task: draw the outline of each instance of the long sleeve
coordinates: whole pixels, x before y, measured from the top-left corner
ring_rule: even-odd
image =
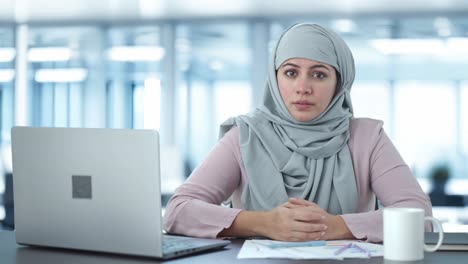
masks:
[[[164,219],[164,227],[167,232],[191,236],[211,238],[215,238],[219,232],[226,228],[230,227],[241,209],[228,208],[220,205],[223,201],[228,199],[241,182],[241,169],[239,165],[240,155],[238,148],[237,128],[235,126],[218,142],[201,165],[195,169],[186,182],[177,189],[167,206]]]
[[[379,122],[369,119],[361,119],[355,121],[351,128],[351,133],[355,133],[353,141],[349,142],[354,164],[359,196],[360,196],[358,213],[343,215],[343,219],[355,237],[372,242],[379,242],[383,240],[383,218],[382,209],[373,211],[370,207],[374,205],[369,202],[375,193],[380,203],[385,207],[412,207],[425,209],[425,215],[432,215],[432,210],[430,201],[428,197],[422,190],[417,181],[384,131],[382,127],[383,122]],[[426,225],[426,229],[431,227]]]

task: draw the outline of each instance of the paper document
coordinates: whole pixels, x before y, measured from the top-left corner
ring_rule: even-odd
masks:
[[[366,258],[378,256],[383,256],[383,245],[363,242],[355,240],[343,240],[323,241],[323,243],[311,241],[307,242],[284,242],[269,240],[255,240],[246,240],[238,254],[238,259],[276,258],[301,259],[338,259],[338,260],[346,258]]]

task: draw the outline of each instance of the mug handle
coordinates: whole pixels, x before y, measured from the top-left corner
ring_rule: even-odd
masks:
[[[438,220],[433,217],[429,216],[428,216],[423,219],[426,221],[431,221],[433,225],[435,225],[437,228],[439,234],[439,238],[437,243],[435,246],[431,247],[425,244],[424,245],[424,250],[427,252],[433,252],[440,248],[440,247],[442,244],[444,236],[443,230],[442,226]]]

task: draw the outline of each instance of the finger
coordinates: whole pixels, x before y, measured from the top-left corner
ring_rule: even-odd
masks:
[[[292,231],[296,231],[308,233],[316,233],[316,232],[320,233],[325,232],[328,228],[326,225],[318,223],[312,223],[297,221],[295,221],[291,226]]]
[[[306,206],[302,205],[295,204],[288,202],[286,203],[285,203],[281,206],[283,206],[290,209],[299,208],[303,208]]]
[[[305,207],[301,207],[299,208],[295,208],[291,209],[293,214],[293,219],[298,221],[309,222],[318,222],[324,220],[326,216],[324,215],[322,211],[312,209],[312,208]]]
[[[289,198],[289,200],[288,201],[293,204],[307,206],[318,206],[317,204],[307,200],[303,199],[293,198]]]
[[[289,201],[281,205],[284,206],[288,208],[308,207],[311,208],[320,208],[317,204],[310,202],[307,203],[295,201],[291,201],[287,200]]]
[[[288,235],[283,239],[286,241],[290,241],[297,242],[304,241],[319,240],[322,238],[323,234],[322,232],[315,232],[311,233],[298,231],[292,231],[288,233]]]

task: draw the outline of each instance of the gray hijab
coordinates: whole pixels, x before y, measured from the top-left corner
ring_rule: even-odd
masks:
[[[332,214],[356,213],[358,199],[356,183],[351,156],[347,143],[349,138],[349,123],[353,113],[350,95],[350,91],[355,75],[354,61],[350,49],[336,33],[315,24],[296,24],[284,32],[272,54],[268,70],[268,79],[262,104],[254,113],[229,119],[221,125],[220,136],[224,135],[234,124],[239,127],[239,141],[242,158],[248,180],[241,195],[241,200],[246,210],[269,210],[287,201],[289,197],[302,198],[316,203],[322,208]],[[276,76],[276,71],[282,63],[291,58],[304,58],[328,64],[335,68],[339,75],[335,96],[325,111],[311,121],[303,122],[295,120],[290,114],[279,92]]]

